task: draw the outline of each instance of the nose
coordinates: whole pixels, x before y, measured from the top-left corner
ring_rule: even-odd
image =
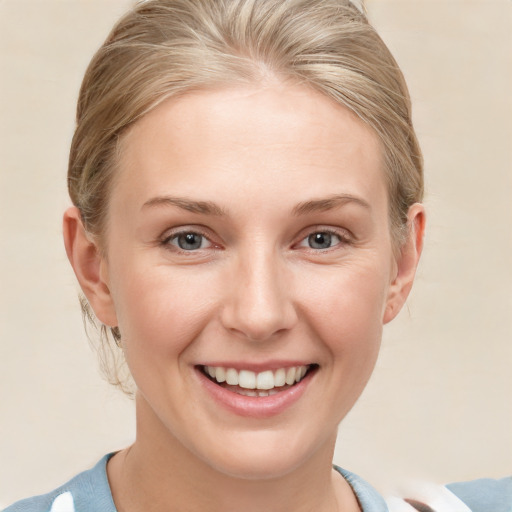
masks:
[[[291,329],[297,321],[297,316],[293,301],[291,281],[286,271],[277,259],[270,254],[253,254],[249,256],[240,256],[230,269],[230,284],[227,288],[228,292],[223,305],[221,320],[226,329],[251,341],[264,341]]]

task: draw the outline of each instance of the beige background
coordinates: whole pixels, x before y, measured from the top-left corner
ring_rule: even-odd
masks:
[[[335,462],[363,475],[381,489],[412,476],[442,482],[488,476],[497,477],[512,473],[512,200],[512,2],[508,0],[374,0],[368,2],[370,16],[402,66],[409,83],[415,107],[416,127],[425,153],[429,218],[427,246],[413,294],[407,308],[386,332],[378,368],[365,394],[341,427]],[[30,494],[48,491],[108,452],[127,445],[134,435],[132,403],[102,382],[82,329],[74,278],[67,264],[61,241],[60,217],[67,203],[65,176],[67,153],[73,126],[74,104],[84,67],[114,21],[130,2],[118,0],[5,0],[0,2],[0,477],[0,506]]]

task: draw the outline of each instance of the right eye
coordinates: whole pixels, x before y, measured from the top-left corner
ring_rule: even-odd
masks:
[[[180,250],[185,251],[193,251],[207,248],[212,246],[212,243],[203,235],[199,233],[191,231],[175,233],[168,237],[164,241],[164,245],[170,245],[174,246]]]
[[[333,233],[327,232],[316,232],[307,236],[307,243],[310,248],[320,250],[327,249],[339,244],[341,240],[339,236]]]

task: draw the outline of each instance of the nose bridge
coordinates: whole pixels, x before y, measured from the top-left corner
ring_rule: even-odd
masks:
[[[264,246],[247,250],[240,253],[233,268],[231,294],[226,303],[223,313],[224,325],[229,329],[237,332],[247,338],[256,341],[268,339],[277,333],[291,328],[296,318],[291,295],[291,286],[282,262],[273,248]]]

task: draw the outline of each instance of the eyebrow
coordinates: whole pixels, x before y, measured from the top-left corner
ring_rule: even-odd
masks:
[[[345,204],[352,203],[358,204],[368,210],[372,210],[370,204],[361,198],[359,197],[348,194],[337,194],[326,198],[316,199],[299,203],[293,210],[293,214],[298,216],[316,212],[322,212],[338,208],[345,205]]]
[[[164,196],[158,196],[148,200],[143,204],[142,209],[147,208],[165,206],[174,206],[193,213],[217,216],[227,216],[226,211],[214,202],[208,201],[197,201],[182,197]],[[293,208],[292,213],[297,216],[304,215],[310,213],[327,211],[341,207],[349,203],[355,203],[371,211],[371,205],[359,197],[348,194],[338,194],[324,198],[305,201],[298,204]]]
[[[197,201],[182,197],[164,196],[158,196],[147,201],[143,204],[142,209],[147,208],[163,206],[175,206],[177,207],[193,213],[218,216],[225,216],[226,212],[219,206],[213,202],[209,201]]]

